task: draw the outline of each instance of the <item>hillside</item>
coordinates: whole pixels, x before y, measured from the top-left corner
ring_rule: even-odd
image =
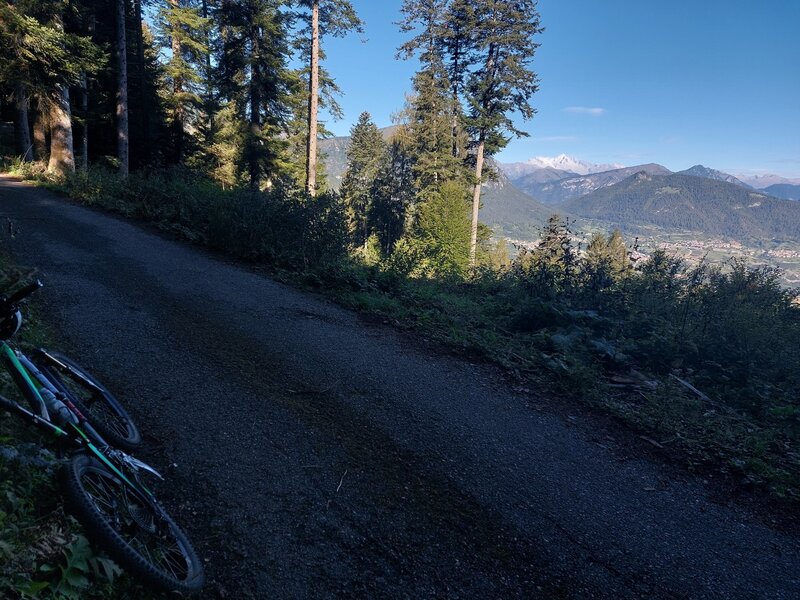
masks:
[[[682,174],[654,175],[644,172],[639,172],[619,183],[565,203],[564,209],[582,217],[612,222],[631,232],[642,226],[656,226],[672,230],[696,231],[707,234],[728,236],[737,239],[757,239],[761,241],[800,240],[800,203],[773,198],[765,194],[753,191],[731,183]]]
[[[484,187],[482,197],[482,209],[480,215],[480,220],[497,232],[501,231],[505,234],[514,237],[535,237],[541,227],[554,212],[560,212],[539,202],[533,197],[517,188],[495,162],[488,163],[493,167],[497,174],[497,180],[488,182]]]
[[[658,164],[652,163],[583,175],[577,175],[557,180],[542,180],[536,172],[527,173],[517,178],[511,178],[512,183],[522,191],[536,198],[542,203],[551,205],[560,204],[573,198],[577,198],[598,189],[616,184],[636,173],[642,171],[657,175],[671,173],[668,169]]]
[[[783,183],[781,184],[774,184],[762,189],[761,191],[775,197],[788,200],[800,200],[800,185],[794,184]]]

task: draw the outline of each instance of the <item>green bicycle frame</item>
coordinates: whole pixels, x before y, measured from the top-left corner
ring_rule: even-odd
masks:
[[[47,411],[45,403],[40,390],[48,386],[38,380],[20,361],[16,351],[5,342],[1,342],[0,349],[0,359],[16,385],[31,405],[39,407],[40,414],[36,414],[14,402],[0,396],[0,405],[32,420],[37,427],[48,430],[60,438],[71,438],[76,446],[88,448],[91,453],[116,475],[137,492],[152,501],[152,492],[142,485],[133,482],[113,464],[93,442],[89,435],[77,424],[70,422],[69,425],[78,436],[73,436],[50,420]]]

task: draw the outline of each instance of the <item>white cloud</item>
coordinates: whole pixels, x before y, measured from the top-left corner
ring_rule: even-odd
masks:
[[[599,116],[603,115],[607,111],[603,108],[595,107],[573,106],[562,109],[566,112],[576,114],[585,114],[593,116]]]

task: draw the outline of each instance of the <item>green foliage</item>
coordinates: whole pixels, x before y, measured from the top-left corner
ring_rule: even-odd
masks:
[[[54,14],[41,5],[22,2],[18,5],[3,3],[0,7],[0,45],[4,50],[0,55],[0,82],[22,82],[41,95],[48,96],[57,83],[78,84],[82,72],[94,73],[103,68],[107,57],[89,38],[63,32],[62,28],[53,26],[52,21]]]
[[[485,0],[471,9],[456,6],[450,18],[467,20],[455,26],[471,39],[468,46],[473,51],[465,55],[473,60],[472,65],[465,58],[465,95],[468,108],[467,125],[474,139],[485,141],[487,153],[491,155],[504,147],[508,141],[505,132],[520,136],[528,135],[513,124],[512,113],[519,113],[524,120],[533,117],[535,111],[529,102],[538,88],[538,80],[531,68],[531,62],[539,45],[535,40],[542,31],[536,0]]]
[[[88,173],[76,175],[67,182],[68,193],[75,199],[90,205],[97,205],[131,216],[155,222],[161,227],[193,242],[201,243],[247,260],[268,262],[278,266],[304,269],[311,265],[319,267],[339,261],[346,253],[347,239],[344,209],[340,198],[334,193],[323,194],[311,200],[297,190],[289,191],[276,187],[266,191],[236,188],[225,191],[187,171],[178,169],[133,175],[124,184],[110,172],[100,169],[90,169]]]
[[[447,181],[440,185],[439,190],[430,194],[429,198],[420,204],[418,221],[415,232],[418,242],[426,259],[424,269],[425,274],[441,277],[462,276],[467,272],[469,258],[468,252],[469,246],[470,225],[468,213],[467,191],[464,185],[454,181]]]
[[[532,249],[522,249],[513,266],[516,278],[535,294],[553,297],[557,295],[572,295],[578,283],[578,253],[572,242],[573,234],[569,223],[557,214],[550,217],[546,226],[542,229],[538,243]]]
[[[346,206],[351,239],[354,247],[359,247],[365,244],[376,229],[373,218],[378,213],[372,207],[373,187],[386,152],[386,145],[380,132],[372,121],[369,113],[363,112],[351,130],[351,144],[347,152],[348,166],[343,179],[341,190],[342,198]]]
[[[282,137],[284,123],[291,119],[291,97],[298,80],[291,76],[288,64],[291,51],[287,30],[292,16],[281,10],[282,3],[278,0],[248,0],[244,2],[221,0],[215,15],[223,32],[217,54],[216,78],[223,107],[230,103],[238,121],[246,124],[240,169],[247,171],[250,185],[257,188],[276,184],[283,175],[281,167],[287,144]]]
[[[201,132],[198,123],[202,117],[199,111],[203,104],[202,94],[204,87],[205,63],[206,57],[210,51],[206,42],[211,23],[209,19],[201,16],[199,8],[189,5],[183,0],[170,0],[160,10],[158,14],[159,40],[162,46],[169,49],[169,59],[164,66],[166,85],[164,90],[165,102],[169,112],[169,126],[172,133],[171,141],[174,148],[171,162],[180,163],[187,153],[187,128],[197,133]]]
[[[380,242],[383,253],[388,254],[395,250],[395,246],[413,222],[416,199],[412,167],[413,161],[401,136],[396,136],[388,145],[379,162],[378,169],[370,190],[370,213],[368,219]]]

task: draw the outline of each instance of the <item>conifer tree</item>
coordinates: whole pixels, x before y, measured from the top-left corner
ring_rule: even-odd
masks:
[[[470,232],[470,224],[468,218],[468,205],[465,198],[463,185],[456,181],[450,180],[442,183],[437,190],[420,206],[417,227],[417,236],[421,243],[427,260],[428,272],[433,275],[441,276],[464,275],[469,265],[468,243]]]
[[[415,95],[411,97],[406,111],[407,131],[420,210],[420,220],[413,229],[439,274],[448,266],[458,273],[463,271],[459,254],[452,251],[456,243],[464,243],[464,253],[468,248],[468,239],[461,239],[462,228],[455,223],[462,218],[467,228],[469,224],[466,209],[468,179],[462,158],[454,151],[456,138],[464,139],[459,117],[460,109],[453,97],[442,54],[446,26],[445,19],[446,0],[406,0],[402,9],[405,18],[400,27],[405,31],[413,31],[417,34],[400,48],[400,55],[407,57],[418,52],[421,66],[413,81]],[[461,190],[461,208],[457,210],[455,197],[457,189]],[[440,236],[454,236],[446,240]],[[440,224],[435,219],[445,219]]]
[[[279,137],[289,116],[288,100],[291,82],[287,68],[289,49],[286,31],[289,17],[281,10],[281,0],[222,0],[217,16],[221,26],[218,78],[221,93],[225,101],[234,103],[238,117],[247,121],[248,127],[241,159],[246,169],[251,187],[258,188],[265,184],[269,185],[279,177],[284,143]]]
[[[301,44],[303,58],[307,59],[308,73],[307,113],[305,183],[306,192],[312,196],[316,194],[317,184],[317,140],[319,133],[319,125],[318,116],[321,90],[320,86],[321,76],[320,61],[325,58],[321,48],[321,40],[324,36],[343,37],[352,31],[363,32],[363,24],[349,0],[298,0],[299,6],[308,9],[308,13],[302,15],[308,26],[304,34],[306,43]]]
[[[52,173],[63,174],[74,169],[74,153],[72,145],[72,126],[69,99],[69,86],[79,83],[82,72],[95,72],[104,65],[104,54],[88,39],[65,31],[62,15],[63,5],[59,2],[20,2],[16,4],[0,4],[0,46],[8,51],[0,52],[0,82],[10,83],[16,91],[19,99],[23,99],[25,109],[32,98],[36,100],[37,110],[34,132],[38,158],[43,159],[46,152],[44,148],[44,125],[45,119],[51,128],[51,144],[48,168]],[[21,114],[17,105],[19,127],[27,126],[27,115]]]
[[[394,249],[396,244],[406,232],[410,233],[414,219],[416,198],[413,169],[413,160],[402,132],[392,137],[380,162],[377,175],[370,191],[370,219],[374,232],[377,236],[384,255],[389,255]]]
[[[205,44],[209,21],[200,15],[199,8],[187,4],[186,0],[167,0],[167,5],[160,11],[160,25],[162,33],[162,44],[171,48],[171,56],[165,67],[165,73],[171,85],[169,98],[172,138],[174,154],[173,159],[175,163],[182,163],[186,153],[186,126],[193,122],[196,110],[201,106],[202,100],[200,96],[204,65],[209,50]]]
[[[351,143],[347,152],[348,166],[342,182],[341,193],[346,208],[352,242],[354,247],[364,246],[371,234],[372,198],[372,189],[380,168],[382,159],[386,150],[386,145],[379,130],[372,121],[369,113],[362,112],[358,121],[351,130]]]
[[[512,120],[512,113],[518,113],[524,120],[533,117],[535,111],[530,104],[531,97],[538,90],[538,80],[530,64],[539,45],[534,39],[542,30],[536,0],[485,0],[474,6],[474,13],[462,15],[469,20],[471,40],[476,66],[466,77],[464,92],[468,109],[467,122],[475,157],[474,185],[470,247],[470,264],[474,266],[477,246],[478,220],[485,157],[502,149],[508,142],[507,134],[522,136],[528,135],[516,127]]]

